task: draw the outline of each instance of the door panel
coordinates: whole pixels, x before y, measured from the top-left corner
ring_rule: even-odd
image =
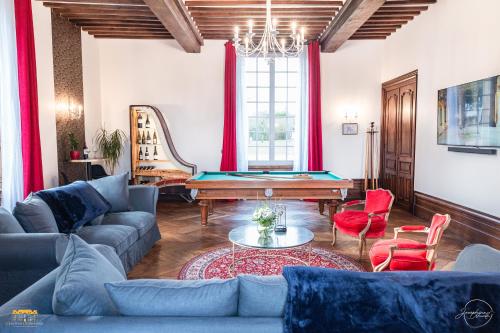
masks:
[[[382,156],[381,177],[383,187],[390,190],[395,196],[395,203],[405,209],[411,210],[413,205],[414,179],[414,167],[416,104],[416,85],[417,79],[416,74],[412,77],[407,75],[398,80],[393,80],[388,84],[383,86],[382,143],[381,152]]]

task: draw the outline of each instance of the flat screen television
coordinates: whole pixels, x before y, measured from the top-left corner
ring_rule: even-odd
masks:
[[[438,104],[437,143],[441,145],[483,147],[500,147],[500,75],[489,78],[468,83],[444,89],[438,90]]]

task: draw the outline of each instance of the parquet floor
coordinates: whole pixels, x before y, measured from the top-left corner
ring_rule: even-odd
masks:
[[[129,274],[129,278],[176,278],[183,265],[191,258],[213,248],[231,245],[226,236],[232,228],[245,224],[251,223],[251,215],[256,205],[256,201],[216,202],[214,213],[209,218],[209,224],[205,227],[200,226],[200,210],[196,203],[189,204],[185,202],[159,201],[158,206],[158,213],[157,218],[162,237],[148,254]],[[320,215],[316,203],[297,201],[287,201],[287,224],[308,227],[315,235],[313,246],[322,248],[331,249],[331,241],[332,233],[328,216]],[[453,238],[445,233],[438,252],[437,269],[440,269],[455,259],[460,250],[465,247],[468,243]],[[386,238],[393,238],[393,227],[412,224],[423,224],[428,225],[431,221],[425,221],[415,217],[403,210],[394,207],[391,213],[389,224],[386,234]],[[348,236],[338,233],[338,238],[334,249],[339,252],[352,258],[357,258],[357,240]],[[360,263],[368,270],[372,270],[366,252]],[[375,240],[368,240],[369,249]]]

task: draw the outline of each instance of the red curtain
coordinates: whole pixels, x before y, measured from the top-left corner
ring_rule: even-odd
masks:
[[[235,49],[232,43],[228,41],[225,45],[225,72],[224,95],[224,125],[223,136],[222,157],[220,167],[220,171],[237,171],[237,156],[236,133],[236,54]]]
[[[309,119],[308,142],[308,171],[322,171],[323,169],[322,131],[321,116],[321,90],[320,67],[320,46],[318,41],[314,41],[309,44],[308,49],[309,81]]]
[[[39,129],[37,85],[35,51],[31,0],[15,0],[16,42],[17,48],[18,75],[21,118],[22,153],[23,163],[24,193],[26,197],[29,193],[43,189],[43,177]]]

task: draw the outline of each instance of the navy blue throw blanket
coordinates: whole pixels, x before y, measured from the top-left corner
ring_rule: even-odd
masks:
[[[77,181],[71,184],[37,192],[36,195],[46,202],[50,208],[55,218],[58,228],[61,233],[68,233],[76,231],[80,227],[91,221],[97,217],[108,212],[111,207],[110,203],[98,192],[92,186],[85,182],[81,181]]]
[[[285,267],[283,273],[288,283],[288,296],[285,308],[284,333],[291,333],[377,332],[392,333],[417,333],[500,332],[500,273],[430,272],[384,272],[378,273],[354,272],[320,268],[296,267]]]

